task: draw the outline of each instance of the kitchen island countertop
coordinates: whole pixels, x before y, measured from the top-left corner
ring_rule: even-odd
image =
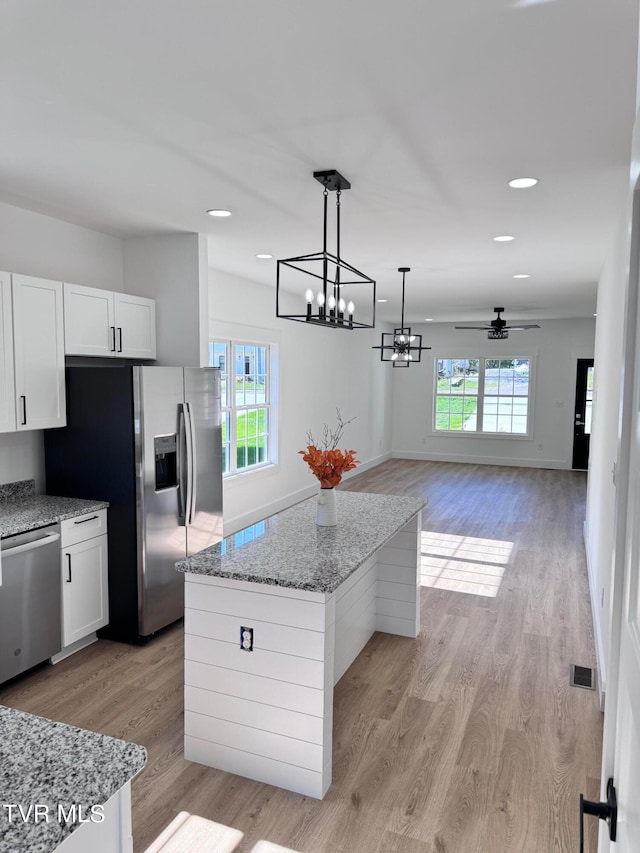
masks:
[[[349,576],[425,506],[426,500],[416,497],[338,491],[338,524],[334,527],[319,527],[316,523],[316,497],[309,498],[237,533],[177,564],[176,570],[183,572],[326,593],[334,592]]]

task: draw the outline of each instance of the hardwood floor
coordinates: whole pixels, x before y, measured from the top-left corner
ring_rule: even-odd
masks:
[[[393,460],[343,483],[344,489],[425,496],[430,501],[423,514],[425,586],[422,590],[422,630],[416,641],[377,633],[335,688],[334,783],[321,802],[185,761],[182,757],[182,627],[172,627],[142,648],[101,641],[60,664],[32,674],[0,691],[3,704],[143,744],[149,751],[148,765],[132,785],[135,850],[141,852],[181,808],[243,830],[243,853],[261,837],[307,853],[564,853],[578,849],[578,793],[598,800],[602,725],[597,693],[569,686],[569,664],[596,666],[582,534],[586,477],[577,472]],[[588,851],[596,851],[597,821],[588,817]]]

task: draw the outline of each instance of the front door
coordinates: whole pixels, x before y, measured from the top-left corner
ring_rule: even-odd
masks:
[[[594,359],[578,359],[577,366],[576,396],[575,403],[573,455],[572,468],[586,470],[588,465],[592,415],[594,364]]]

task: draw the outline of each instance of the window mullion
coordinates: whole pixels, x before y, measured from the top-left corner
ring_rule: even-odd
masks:
[[[230,426],[229,430],[230,438],[230,444],[229,451],[230,455],[229,474],[237,473],[237,431],[236,378],[236,363],[235,342],[231,340],[228,342],[229,350],[229,364],[227,376],[228,393],[230,416]]]
[[[485,380],[486,358],[480,358],[479,363],[478,401],[477,433],[482,433],[484,430],[484,407],[485,385]]]

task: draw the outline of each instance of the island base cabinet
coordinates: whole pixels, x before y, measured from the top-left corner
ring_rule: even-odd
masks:
[[[132,817],[131,810],[131,783],[129,782],[120,789],[102,806],[92,812],[85,807],[82,813],[83,823],[56,848],[56,853],[117,853],[133,853]],[[65,814],[69,814],[69,809],[74,807],[67,807]]]
[[[62,551],[62,603],[63,647],[68,646],[85,637],[108,623],[108,558],[107,535],[103,535],[65,547]]]
[[[335,595],[186,574],[185,593],[185,758],[319,799],[323,797],[331,782],[331,743],[334,673]],[[254,630],[253,651],[241,649],[241,629],[244,625]]]
[[[414,639],[420,631],[420,582],[419,573],[421,517],[420,511],[370,555],[333,592],[321,592],[186,572],[185,577],[185,759],[190,760],[319,799],[324,797],[332,781],[333,689],[376,630]]]

